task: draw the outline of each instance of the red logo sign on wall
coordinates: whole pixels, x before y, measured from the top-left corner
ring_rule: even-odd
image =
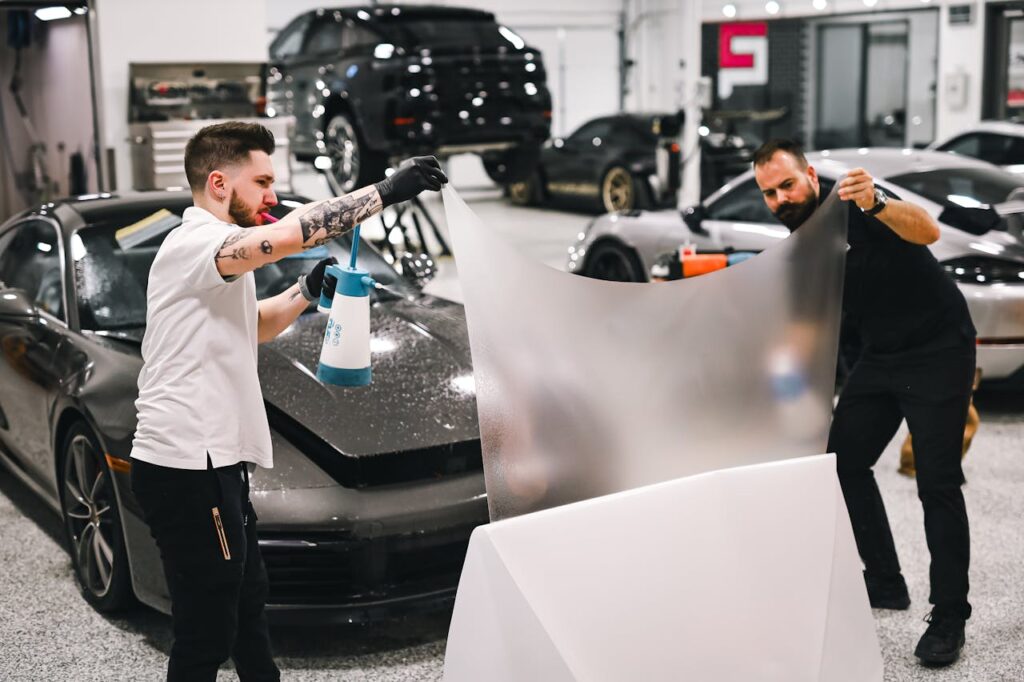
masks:
[[[766,85],[768,78],[767,40],[768,26],[766,22],[720,23],[719,34],[719,51],[718,92],[720,98],[728,99],[736,85]]]

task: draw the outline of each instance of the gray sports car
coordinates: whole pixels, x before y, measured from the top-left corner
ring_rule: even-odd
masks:
[[[958,155],[929,151],[866,148],[815,152],[806,155],[828,189],[854,167],[865,167],[888,194],[913,201],[937,218],[942,238],[929,248],[962,290],[978,332],[978,363],[989,386],[997,382],[1014,387],[1024,385],[1024,244],[1021,219],[1024,179],[982,161]],[[568,271],[602,279],[646,282],[652,265],[660,255],[690,243],[701,251],[759,251],[788,236],[790,232],[771,215],[755,182],[751,169],[717,190],[702,203],[684,210],[640,211],[604,215],[594,220],[569,248]]]
[[[273,437],[275,468],[257,470],[252,479],[253,501],[261,523],[260,544],[270,577],[269,615],[278,622],[370,619],[423,608],[443,608],[453,600],[471,530],[488,521],[469,346],[462,306],[424,295],[412,277],[402,278],[371,246],[362,244],[359,264],[386,288],[375,292],[371,311],[374,382],[363,389],[322,385],[315,376],[326,316],[311,308],[277,339],[260,347],[259,372]],[[153,225],[173,226],[192,199],[187,192],[156,192],[120,197],[105,195],[61,201],[22,213],[0,226],[0,459],[64,518],[73,563],[85,598],[101,611],[116,610],[137,599],[166,613],[170,606],[157,550],[130,490],[129,473],[149,269],[162,237]],[[282,292],[326,252],[346,260],[351,242],[347,235],[322,248],[263,268],[255,273],[259,298]],[[278,216],[305,201],[282,196]],[[142,227],[156,236],[139,244]]]

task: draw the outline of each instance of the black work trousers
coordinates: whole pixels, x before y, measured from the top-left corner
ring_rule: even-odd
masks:
[[[248,476],[244,464],[213,469],[208,460],[207,470],[189,470],[161,467],[134,459],[131,474],[132,489],[160,551],[171,600],[174,638],[167,673],[167,681],[213,682],[220,664],[232,658],[240,681],[278,681],[281,674],[273,661],[264,606],[268,592],[268,578],[258,546],[255,515],[249,500]]]
[[[930,572],[931,591],[929,600],[938,611],[969,618],[971,610],[968,600],[969,534],[967,513],[961,487],[964,481],[961,465],[962,443],[974,375],[976,350],[973,339],[963,339],[962,343],[944,349],[886,357],[866,354],[853,368],[836,407],[829,438],[828,451],[836,453],[839,477],[859,552],[868,575],[884,580],[901,572],[886,512],[872,469],[905,417],[912,435],[917,461],[917,494],[923,506],[926,538],[931,557]]]

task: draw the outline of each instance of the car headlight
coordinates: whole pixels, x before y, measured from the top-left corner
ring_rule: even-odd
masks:
[[[1024,284],[1024,263],[994,258],[977,256],[968,256],[945,261],[941,264],[955,281],[966,284],[980,284],[985,285],[999,283],[1011,283]]]

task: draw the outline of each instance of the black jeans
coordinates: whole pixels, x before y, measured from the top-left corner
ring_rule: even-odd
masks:
[[[931,592],[929,600],[937,610],[968,618],[972,610],[968,602],[969,534],[967,513],[961,487],[964,480],[961,465],[963,435],[971,395],[976,353],[972,338],[956,346],[917,354],[886,357],[866,355],[855,365],[840,396],[830,432],[828,450],[837,454],[838,472],[859,552],[868,576],[883,579],[900,573],[900,566],[883,502],[871,469],[905,417],[913,439],[916,459],[918,496],[923,506],[926,538],[931,557],[930,574]]]
[[[208,470],[171,469],[133,459],[131,474],[132,489],[160,551],[171,600],[174,638],[167,673],[168,681],[215,681],[219,666],[231,657],[241,681],[278,681],[281,674],[273,661],[264,606],[268,592],[268,579],[257,542],[255,516],[249,500],[248,476],[244,464],[214,469],[208,464]]]

